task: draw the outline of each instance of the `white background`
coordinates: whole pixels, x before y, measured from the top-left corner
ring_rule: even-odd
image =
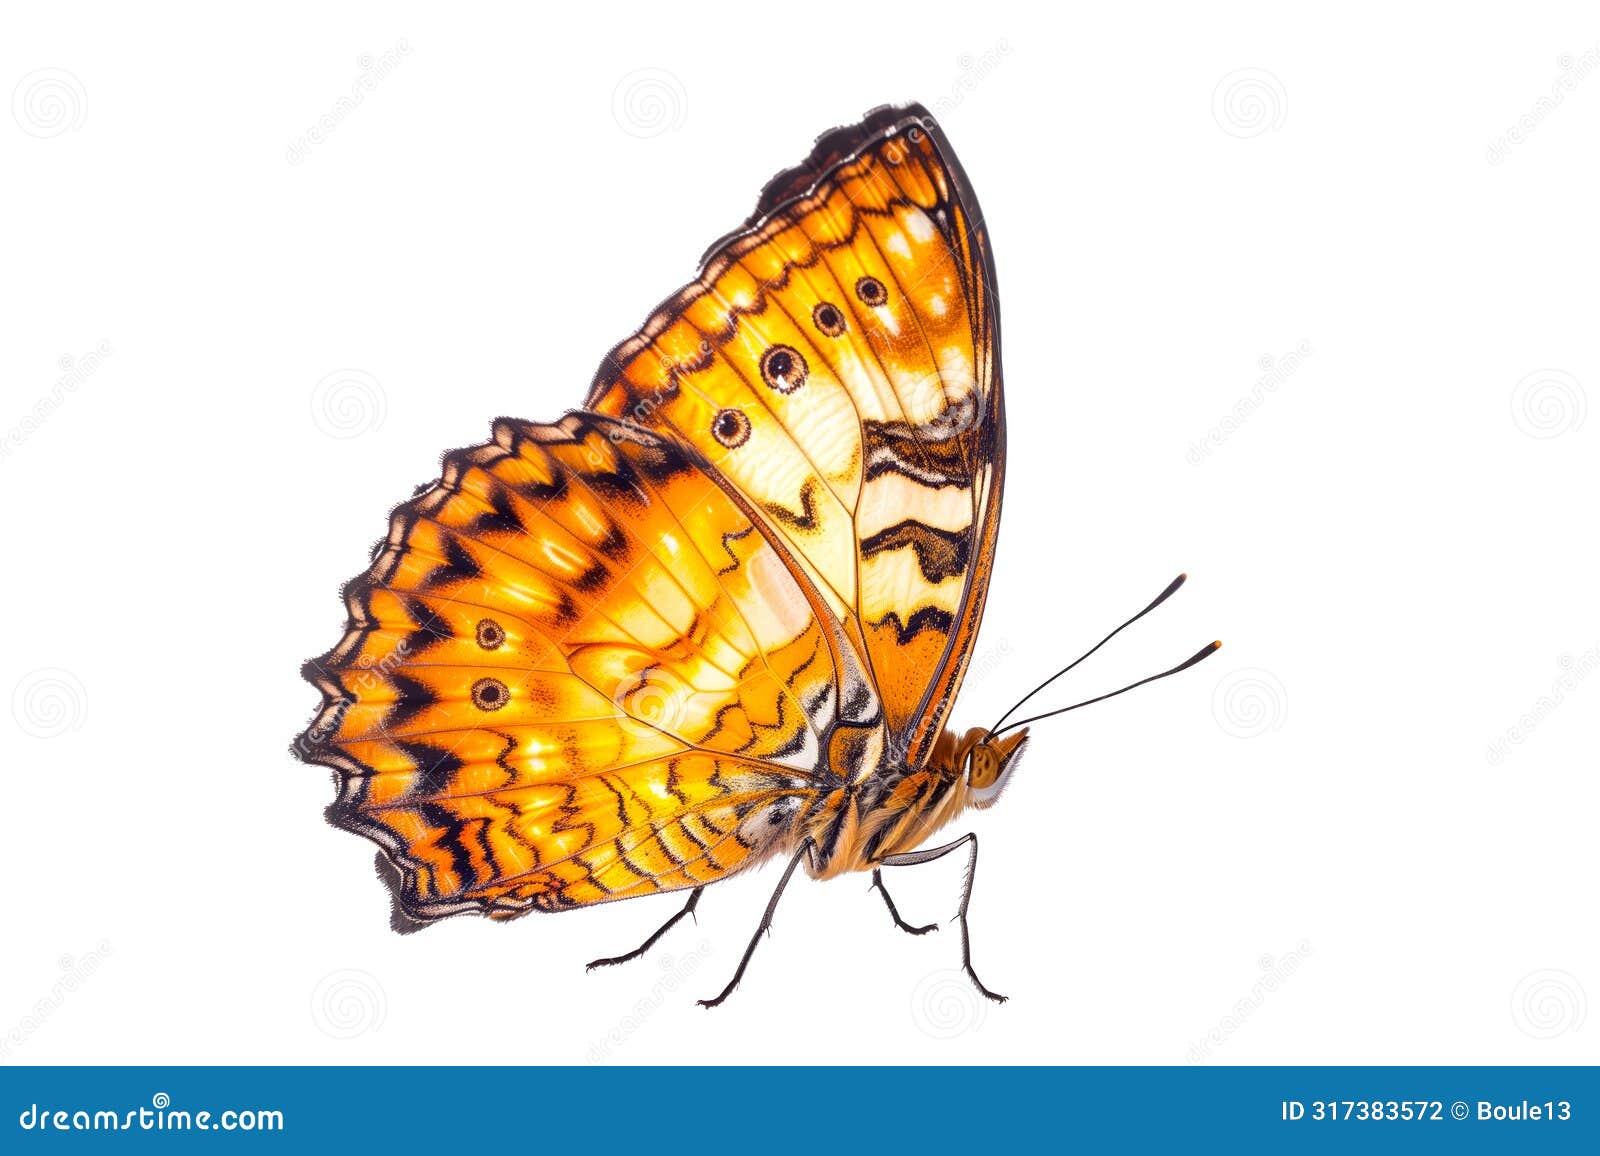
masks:
[[[0,657],[7,944],[0,956],[0,1062],[1593,1062],[1600,1060],[1596,741],[1600,736],[1595,514],[1600,418],[1584,412],[1599,383],[1600,20],[1588,3],[1435,21],[1373,6],[1317,21],[1262,5],[1086,14],[991,2],[976,5],[664,7],[567,15],[511,4],[449,14],[398,5],[227,18],[207,8],[10,8],[0,42],[3,261],[4,637]],[[1037,728],[1028,763],[999,806],[970,822],[983,841],[972,920],[978,969],[1012,1003],[983,1007],[958,978],[956,928],[916,940],[895,932],[864,877],[793,886],[743,988],[715,1013],[693,1006],[732,972],[777,868],[716,887],[652,960],[585,977],[582,961],[632,946],[677,903],[668,898],[498,925],[466,918],[396,937],[366,843],[322,823],[330,782],[286,753],[317,699],[296,668],[339,637],[338,584],[362,568],[390,506],[502,413],[547,420],[581,401],[594,367],[822,130],[906,98],[938,111],[986,208],[999,267],[1012,444],[1004,530],[978,659],[955,722],[982,723],[1188,569],[1189,587],[1049,696],[1056,705],[1166,666],[1216,636],[1226,649],[1189,675]],[[896,872],[896,898],[913,921],[953,915],[960,863]]]

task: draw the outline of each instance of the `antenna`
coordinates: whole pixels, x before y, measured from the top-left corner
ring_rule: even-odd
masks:
[[[1010,708],[990,730],[991,736],[999,733],[1003,723],[1027,701],[1092,655],[1123,630],[1155,609],[1175,593],[1187,579],[1187,573],[1180,573],[1159,595],[1142,610],[1130,618],[1073,662],[1037,686]]]
[[[1184,671],[1204,660],[1222,646],[1221,641],[1213,641],[1191,657],[1175,667],[1132,683],[1120,689],[1076,704],[1010,723],[1004,730],[1009,730],[1116,697],[1133,689]],[[996,731],[989,734],[989,740],[996,738],[1002,732]]]

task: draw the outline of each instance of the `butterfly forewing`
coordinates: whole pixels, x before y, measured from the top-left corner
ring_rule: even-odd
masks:
[[[1004,434],[998,371],[998,336],[987,243],[975,201],[938,131],[920,110],[882,110],[857,126],[824,136],[809,161],[769,183],[756,218],[709,253],[699,278],[670,299],[602,364],[589,400],[590,408],[680,438],[711,460],[785,544],[841,622],[876,686],[893,740],[913,766],[925,758],[940,730],[969,655],[981,610],[998,522]]]

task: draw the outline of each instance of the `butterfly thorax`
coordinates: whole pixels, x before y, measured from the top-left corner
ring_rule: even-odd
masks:
[[[801,829],[801,837],[811,838],[817,850],[809,873],[818,878],[829,878],[846,872],[870,869],[888,856],[917,848],[959,814],[970,802],[965,773],[969,751],[987,733],[978,728],[964,733],[944,730],[925,764],[914,767],[891,754],[872,773],[819,799]]]

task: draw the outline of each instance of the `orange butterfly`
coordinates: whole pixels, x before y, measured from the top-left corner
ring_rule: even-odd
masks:
[[[997,533],[1006,453],[995,276],[981,213],[965,176],[933,118],[917,106],[876,109],[859,124],[823,135],[807,161],[770,181],[748,223],[713,246],[696,277],[605,358],[583,409],[549,425],[500,418],[488,444],[448,454],[440,480],[396,509],[370,569],[345,587],[349,632],[304,671],[324,703],[297,745],[302,757],[337,772],[331,822],[377,842],[395,894],[397,927],[470,911],[500,918],[688,889],[684,908],[620,963],[643,953],[696,905],[705,886],[780,854],[789,860],[757,931],[717,1004],[736,987],[797,865],[817,878],[870,869],[897,926],[911,933],[883,886],[882,867],[921,864],[965,847],[970,860],[958,913],[965,970],[988,997],[972,968],[967,920],[977,838],[918,848],[966,808],[993,804],[1027,744],[1027,727],[944,729],[981,620]]]

